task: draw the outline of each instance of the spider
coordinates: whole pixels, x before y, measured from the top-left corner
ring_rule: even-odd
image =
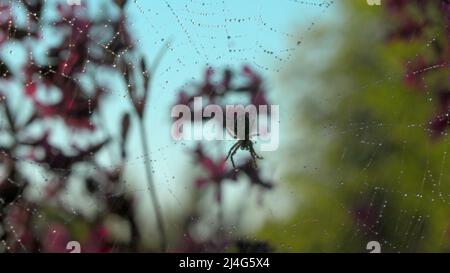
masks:
[[[254,146],[253,148],[254,143],[253,142],[250,138],[250,121],[248,113],[246,113],[245,118],[245,130],[244,139],[239,139],[230,149],[226,158],[227,161],[229,157],[230,159],[234,169],[236,168],[235,163],[233,157],[237,152],[239,148],[242,150],[248,150],[252,158],[255,168],[257,168],[257,164],[256,160],[259,159],[263,159],[263,157],[259,156],[255,151]],[[237,122],[237,118],[234,119],[233,138],[237,139],[238,137]]]

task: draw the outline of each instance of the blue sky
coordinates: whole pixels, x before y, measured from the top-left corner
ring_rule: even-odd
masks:
[[[150,64],[157,52],[169,42],[169,48],[155,73],[146,114],[147,118],[146,124],[151,148],[150,156],[158,191],[163,204],[163,210],[171,209],[176,212],[182,211],[184,198],[192,186],[192,176],[196,174],[187,150],[196,143],[192,142],[175,142],[170,135],[171,120],[170,113],[178,92],[186,84],[201,81],[206,67],[210,66],[221,69],[227,66],[238,68],[245,64],[249,64],[266,79],[266,86],[272,98],[277,96],[275,79],[297,52],[303,49],[300,42],[313,30],[315,25],[336,13],[335,7],[327,8],[321,5],[325,0],[230,0],[129,0],[126,11],[130,27],[137,46]],[[128,150],[129,159],[127,163],[125,177],[129,190],[136,194],[145,205],[140,207],[144,218],[150,221],[152,210],[148,210],[150,202],[143,168],[146,156],[141,146],[135,122],[131,129]],[[125,95],[125,86],[116,79],[107,79],[114,86],[110,93],[102,110],[102,119],[111,132],[118,133],[121,114],[132,109]],[[103,154],[103,159],[114,167],[120,151],[116,148]],[[89,12],[95,15],[106,1],[88,1]],[[67,133],[58,136],[59,141],[64,142],[83,139],[84,137]],[[13,50],[13,54],[7,53],[14,59],[24,59],[24,52]],[[223,154],[227,152],[229,147],[221,143],[217,149]],[[52,42],[55,38],[53,33],[48,33],[45,41]],[[233,194],[226,194],[232,199],[237,196]],[[35,177],[39,176],[38,171],[34,168]],[[76,203],[77,195],[71,195]],[[278,103],[285,98],[276,98]],[[48,126],[58,127],[54,123]],[[278,205],[284,201],[277,200]],[[269,156],[275,160],[276,156]],[[48,0],[52,2],[60,0]]]
[[[130,1],[127,12],[136,43],[151,64],[158,51],[170,40],[170,46],[155,74],[147,115],[148,119],[147,127],[150,135],[152,164],[156,170],[155,174],[157,184],[169,186],[182,176],[189,159],[184,155],[187,149],[192,143],[175,143],[170,137],[170,110],[181,87],[188,83],[201,80],[205,67],[209,65],[219,68],[229,66],[237,68],[244,64],[250,64],[269,79],[276,77],[277,74],[301,46],[297,44],[309,31],[309,27],[331,14],[333,8],[327,9],[319,5],[323,0],[298,1],[292,0],[267,0],[263,1],[251,0],[218,0],[160,1],[137,0]],[[118,96],[112,96],[110,106],[104,114],[110,122],[110,126],[115,126],[120,111],[129,107],[128,102],[120,95],[122,90],[116,90]],[[129,170],[134,175],[142,172],[142,152],[139,145],[138,134],[134,131],[130,147],[132,160]],[[269,80],[268,86],[274,86]]]
[[[186,84],[201,81],[206,67],[211,66],[220,70],[227,66],[239,69],[244,64],[250,65],[266,79],[266,86],[272,99],[277,96],[279,87],[274,80],[290,61],[292,56],[303,50],[301,42],[313,29],[315,25],[336,13],[336,7],[327,8],[322,5],[326,0],[154,0],[129,0],[126,11],[127,17],[135,43],[150,64],[158,51],[169,42],[169,48],[155,73],[146,114],[146,123],[151,149],[150,156],[157,188],[163,208],[179,214],[183,209],[183,200],[192,187],[192,177],[196,174],[187,150],[196,142],[175,142],[170,135],[171,120],[170,113],[178,92]],[[127,190],[133,192],[145,206],[139,206],[144,220],[151,221],[152,210],[148,209],[150,203],[143,167],[147,157],[141,146],[135,122],[130,135],[125,179],[128,186]],[[125,94],[126,87],[117,79],[101,77],[103,81],[108,81],[113,87],[102,108],[101,122],[105,121],[109,131],[118,134],[121,115],[126,111],[131,111],[131,106]],[[8,48],[4,48],[1,53],[8,56],[10,61],[15,64],[26,61],[26,52],[13,44]],[[67,132],[55,133],[55,141],[64,143],[85,140],[84,136]],[[88,5],[88,12],[94,16],[103,10],[105,1],[87,1]],[[118,146],[113,150],[109,149],[103,155],[102,159],[114,166],[119,156]],[[44,34],[46,43],[56,42],[58,35],[50,31]],[[29,165],[31,171],[36,180],[45,178],[35,165]],[[231,143],[211,145],[223,154],[227,152]],[[248,194],[244,188],[225,195],[235,204],[237,192]],[[65,131],[60,122],[51,121],[46,126]],[[25,104],[18,95],[14,104],[20,107],[23,113]],[[68,196],[75,204],[80,204],[77,193]],[[38,57],[45,47],[34,48]],[[17,90],[19,86],[7,86],[7,90]],[[272,159],[277,160],[275,155],[271,156],[263,164]],[[278,206],[287,200],[277,200]],[[286,99],[276,98],[277,104]],[[240,186],[246,187],[246,183],[235,183]],[[96,204],[81,204],[90,207]],[[53,3],[60,0],[47,0]],[[249,196],[244,196],[243,200],[247,200]]]
[[[314,30],[314,26],[337,12],[335,7],[325,8],[319,5],[324,0],[310,0],[306,1],[294,0],[210,0],[162,1],[137,0],[129,2],[127,9],[128,20],[137,46],[151,64],[157,52],[170,41],[170,46],[155,74],[147,111],[147,128],[151,149],[150,156],[158,192],[163,208],[176,213],[183,211],[183,201],[192,188],[192,180],[196,172],[187,149],[196,144],[192,142],[175,142],[170,135],[171,120],[170,111],[176,99],[178,91],[187,84],[200,81],[207,65],[220,69],[226,66],[238,68],[245,64],[249,64],[265,77],[269,96],[276,97],[278,87],[275,80],[278,74],[303,47],[297,43]],[[144,203],[141,212],[143,219],[151,219],[152,210],[148,210],[150,203],[144,171],[145,154],[141,147],[137,126],[132,126],[128,148],[129,156],[125,178],[130,190]],[[108,98],[102,114],[111,132],[118,132],[118,126],[121,114],[131,108],[125,95],[125,86],[118,85]],[[227,152],[232,143],[209,145],[223,154]],[[241,188],[232,188],[227,196],[232,197],[247,191]],[[106,160],[110,160],[111,154],[107,153]],[[276,160],[276,155],[267,157]],[[239,183],[242,187],[246,187],[246,183]],[[284,98],[275,98],[279,101]]]
[[[155,170],[155,178],[157,185],[166,185],[164,193],[170,193],[170,188],[178,183],[179,178],[184,180],[190,157],[186,156],[187,148],[195,143],[175,143],[170,136],[171,117],[170,112],[179,90],[186,84],[201,81],[205,69],[208,65],[220,69],[226,66],[238,68],[245,64],[249,64],[264,76],[269,94],[277,94],[271,90],[277,88],[272,80],[278,73],[302,47],[298,42],[313,29],[315,25],[335,13],[335,7],[327,8],[322,5],[326,0],[190,0],[129,0],[126,8],[127,20],[131,29],[131,34],[137,46],[150,64],[159,50],[169,43],[169,48],[155,73],[147,113],[147,127],[150,140],[152,164]],[[120,84],[115,85],[116,79],[105,79],[114,83],[114,88],[107,99],[102,115],[111,132],[118,132],[118,122],[123,112],[131,109],[128,99],[124,97],[126,87]],[[142,180],[144,156],[135,126],[133,126],[129,148],[130,161],[127,169],[131,180]],[[87,1],[89,13],[94,16],[103,10],[106,1]],[[25,60],[25,54],[13,46],[13,50],[4,50],[14,61]],[[56,34],[49,32],[44,39],[49,43],[55,40]],[[61,141],[74,138],[68,133],[57,138]],[[64,0],[48,0],[53,3]],[[223,152],[228,151],[225,146]]]

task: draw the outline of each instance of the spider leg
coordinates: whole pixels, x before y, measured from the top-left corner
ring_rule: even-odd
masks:
[[[263,157],[259,156],[255,151],[252,145],[251,147],[250,145],[249,150],[250,154],[252,158],[252,162],[255,168],[257,168],[257,163],[256,159],[263,159]]]
[[[253,155],[258,159],[264,159],[262,156],[258,155],[254,149],[254,147],[252,146],[250,146],[250,151],[252,155]]]
[[[236,145],[236,146],[232,152],[230,156],[230,157],[232,164],[232,165],[235,170],[236,166],[235,168],[234,158],[233,158],[237,151],[240,146],[241,145]]]
[[[227,161],[229,157],[230,158],[234,169],[235,167],[234,159],[233,157],[237,151],[241,144],[239,141],[235,143],[230,149],[228,154],[226,158]]]
[[[236,142],[230,149],[226,158],[227,161],[228,159],[231,155],[236,146],[240,143],[238,142]]]

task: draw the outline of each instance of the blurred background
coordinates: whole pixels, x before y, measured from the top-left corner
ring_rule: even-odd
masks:
[[[383,252],[445,252],[450,250],[450,187],[447,128],[450,123],[450,29],[450,2],[446,0],[427,1],[382,0],[380,5],[370,5],[365,1],[288,0],[276,1],[195,0],[185,1],[135,1],[117,0],[77,1],[1,0],[0,5],[0,80],[1,109],[0,132],[0,252],[368,252],[367,243],[377,241]],[[235,157],[238,166],[234,169],[227,156],[234,141],[176,140],[171,136],[172,106],[181,104],[191,107],[193,97],[202,97],[205,104],[280,105],[280,147],[275,151],[261,151],[257,140],[254,147],[262,157],[255,165],[248,151],[239,149]]]

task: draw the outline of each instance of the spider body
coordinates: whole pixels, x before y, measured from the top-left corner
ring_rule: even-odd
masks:
[[[252,158],[255,169],[257,166],[256,160],[259,159],[263,159],[263,157],[259,156],[256,152],[253,146],[254,142],[250,139],[250,119],[248,114],[246,112],[245,119],[245,125],[244,136],[242,139],[238,139],[238,128],[237,123],[237,119],[234,119],[234,127],[233,129],[234,133],[233,137],[238,140],[237,141],[230,149],[226,158],[227,161],[229,157],[234,168],[236,168],[235,163],[233,158],[239,149],[242,150],[248,150]]]

